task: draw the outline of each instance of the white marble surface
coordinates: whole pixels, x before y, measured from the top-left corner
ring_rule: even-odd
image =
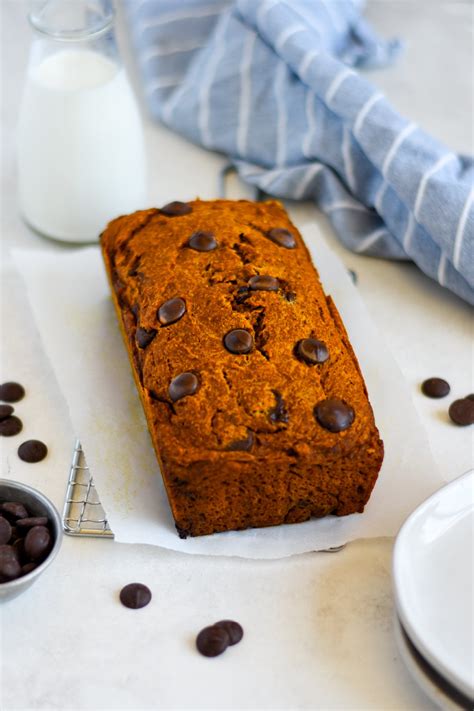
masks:
[[[261,709],[422,709],[431,707],[409,678],[398,655],[392,633],[391,540],[359,541],[337,554],[309,554],[282,561],[249,561],[227,558],[212,559],[168,552],[156,547],[119,545],[108,541],[66,539],[56,562],[30,591],[1,607],[0,706],[4,709],[256,708]],[[2,43],[2,262],[8,276],[2,280],[0,380],[17,379],[29,387],[29,395],[17,408],[25,424],[24,436],[42,438],[51,445],[49,458],[37,466],[21,463],[16,456],[17,438],[1,441],[1,475],[26,481],[49,493],[61,508],[73,438],[66,407],[42,348],[21,284],[8,269],[8,249],[12,245],[56,250],[67,249],[33,235],[18,217],[16,200],[15,131],[29,39],[22,0],[0,0]],[[413,266],[380,262],[351,254],[338,244],[322,216],[311,205],[289,205],[292,216],[301,222],[314,218],[341,259],[358,273],[361,293],[411,388],[444,480],[450,480],[472,466],[471,432],[452,426],[446,416],[446,401],[429,401],[418,393],[418,382],[431,375],[445,376],[452,384],[454,397],[471,392],[472,332],[469,307],[421,275]],[[429,0],[377,0],[368,4],[368,15],[384,35],[400,34],[407,42],[406,53],[395,68],[370,76],[402,111],[457,150],[472,151],[472,93],[469,63],[472,58],[472,5],[468,2]],[[215,197],[217,171],[223,159],[188,144],[162,128],[147,124],[150,165],[150,204],[193,197],[197,187],[201,197]],[[224,616],[239,619],[247,632],[243,642],[216,660],[204,660],[193,650],[193,636],[202,626]],[[119,588],[134,579],[150,585],[155,595],[149,608],[128,612],[116,601]],[[244,189],[234,185],[235,196]]]

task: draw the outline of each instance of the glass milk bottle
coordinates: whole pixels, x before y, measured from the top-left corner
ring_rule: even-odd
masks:
[[[35,33],[19,120],[18,148],[20,209],[24,218],[30,226],[43,235],[67,242],[95,242],[107,222],[119,215],[147,206],[145,148],[140,114],[117,49],[113,28],[114,14],[110,0],[36,0],[29,19]]]

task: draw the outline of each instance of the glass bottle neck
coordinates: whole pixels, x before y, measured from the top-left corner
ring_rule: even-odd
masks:
[[[98,39],[112,30],[114,21],[114,11],[111,0],[34,0],[32,9],[29,15],[30,24],[39,34],[52,40],[67,42],[80,42]]]

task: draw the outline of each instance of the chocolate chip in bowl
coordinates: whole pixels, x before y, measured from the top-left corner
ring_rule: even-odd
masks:
[[[50,500],[40,492],[22,483],[0,478],[0,601],[12,599],[31,586],[53,561],[57,554],[61,545],[63,535],[61,518],[57,510]]]

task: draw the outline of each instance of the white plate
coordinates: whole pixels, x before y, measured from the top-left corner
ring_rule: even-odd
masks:
[[[393,568],[395,600],[399,617],[405,630],[418,650],[435,669],[465,695],[474,699],[473,609],[474,605],[473,574],[474,530],[474,469],[441,489],[428,499],[412,513],[400,530],[395,544]]]
[[[394,633],[397,646],[400,656],[413,679],[426,695],[436,706],[444,711],[458,711],[472,708],[470,702],[445,681],[426,661],[411,642],[398,617],[394,614]]]

